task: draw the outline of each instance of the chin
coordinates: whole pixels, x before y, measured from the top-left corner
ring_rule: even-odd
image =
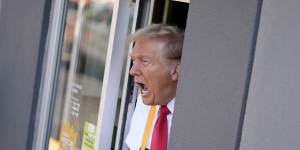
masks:
[[[152,103],[147,101],[143,101],[144,104],[147,105],[154,105]]]
[[[142,100],[145,105],[154,105],[154,102],[150,100],[148,100],[143,98],[143,100]]]

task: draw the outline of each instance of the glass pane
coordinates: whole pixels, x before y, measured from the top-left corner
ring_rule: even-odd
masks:
[[[56,89],[56,94],[54,94],[55,102],[53,110],[53,115],[48,150],[93,150],[95,141],[98,112],[99,111],[100,97],[104,72],[110,27],[113,8],[113,0],[69,0],[68,5],[64,36],[58,73]]]

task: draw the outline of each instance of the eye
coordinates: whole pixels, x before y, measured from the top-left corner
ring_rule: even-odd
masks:
[[[151,62],[147,59],[143,59],[141,60],[142,64],[146,65],[150,63]]]
[[[142,58],[142,63],[147,63],[148,61],[149,60],[143,59]]]

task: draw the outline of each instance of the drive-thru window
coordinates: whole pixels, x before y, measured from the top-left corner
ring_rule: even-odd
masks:
[[[127,41],[127,36],[136,30],[148,24],[155,23],[165,23],[178,26],[183,29],[185,28],[189,4],[189,1],[182,1],[168,0],[164,1],[158,0],[133,0],[129,1],[99,0],[68,0],[64,1],[56,1],[54,5],[53,21],[50,29],[52,33],[49,37],[50,50],[47,56],[47,71],[44,78],[49,78],[48,82],[43,84],[43,99],[47,100],[40,105],[45,110],[39,122],[38,134],[43,138],[36,139],[35,147],[52,150],[61,149],[70,150],[113,149],[127,149],[123,142],[127,133],[130,119],[135,106],[137,92],[133,82],[128,73],[131,63],[128,53],[132,46]]]

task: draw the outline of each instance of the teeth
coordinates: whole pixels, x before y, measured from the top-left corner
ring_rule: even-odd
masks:
[[[143,84],[142,85],[141,93],[144,94],[146,94],[148,92],[148,88]]]
[[[141,92],[142,94],[146,94],[148,91],[144,89],[142,89]]]
[[[145,84],[137,82],[138,85],[141,91],[142,96],[143,95],[146,95],[148,93],[148,89],[145,85]]]

